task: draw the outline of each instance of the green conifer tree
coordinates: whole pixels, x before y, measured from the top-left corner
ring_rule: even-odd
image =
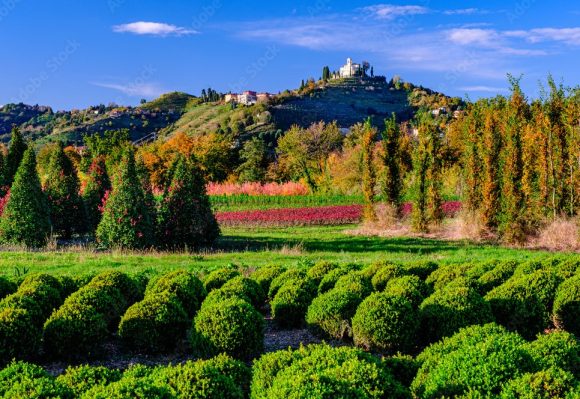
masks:
[[[13,127],[11,134],[11,139],[7,156],[5,160],[4,175],[4,185],[10,187],[12,184],[17,170],[24,155],[24,154],[28,147],[24,140],[19,128]]]
[[[219,227],[211,209],[210,203],[205,188],[206,183],[202,171],[194,161],[179,155],[174,162],[173,171],[171,182],[165,191],[158,212],[158,244],[165,248],[198,248],[212,244],[220,233]]]
[[[384,165],[384,196],[388,203],[392,205],[396,209],[398,209],[401,201],[401,197],[402,183],[400,165],[401,160],[400,147],[400,138],[401,134],[394,112],[391,119],[385,119],[385,129],[383,133],[382,141],[384,153],[384,157],[383,161]]]
[[[102,218],[97,228],[96,235],[97,240],[102,246],[132,249],[141,249],[151,247],[154,243],[154,225],[145,194],[136,170],[134,150],[129,147],[126,151],[116,176],[113,180],[113,188],[106,202]]]
[[[106,195],[111,189],[111,185],[109,177],[106,170],[105,159],[102,155],[94,159],[89,167],[87,181],[82,196],[87,214],[87,223],[89,232],[94,233],[102,217],[102,211],[103,201]]]
[[[36,167],[36,157],[33,149],[27,149],[15,176],[11,190],[0,221],[0,237],[3,242],[31,247],[41,247],[46,245],[51,229],[48,204],[42,190]]]

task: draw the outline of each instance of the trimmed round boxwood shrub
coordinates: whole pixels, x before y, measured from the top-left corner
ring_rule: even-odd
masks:
[[[272,316],[275,322],[279,325],[286,328],[299,326],[303,323],[307,309],[314,297],[316,288],[312,281],[308,279],[299,279],[288,282],[279,289],[271,302],[271,306]]]
[[[266,295],[263,291],[261,286],[255,280],[241,276],[237,276],[225,283],[221,288],[222,291],[229,292],[227,291],[233,292],[249,299],[251,304],[258,309],[265,305]]]
[[[494,320],[490,306],[484,298],[474,289],[469,287],[455,286],[451,286],[444,289],[437,291],[423,301],[420,306],[421,329],[421,333],[424,343],[430,343],[436,341],[443,337],[452,335],[461,328],[474,324],[485,324]]]
[[[191,361],[172,367],[167,367],[162,370],[157,380],[170,387],[172,394],[179,398],[199,398],[242,399],[246,397],[251,376],[250,370],[246,365],[223,354],[208,360]]]
[[[430,261],[416,261],[414,262],[410,262],[403,265],[404,268],[407,273],[418,276],[421,280],[426,280],[429,275],[438,269],[439,265],[437,263]]]
[[[280,288],[287,283],[294,280],[302,280],[306,278],[306,270],[302,269],[293,268],[286,271],[274,279],[272,280],[268,293],[268,297],[271,301],[274,298]]]
[[[580,337],[580,274],[562,282],[556,292],[553,308],[553,317],[554,323],[557,327],[570,332]]]
[[[37,329],[41,329],[45,321],[44,314],[43,316],[42,310],[38,304],[35,300],[27,296],[21,294],[17,292],[17,293],[10,295],[2,300],[0,303],[0,310],[10,308],[15,309],[17,308],[26,310],[29,316],[32,323]]]
[[[232,298],[217,303],[212,306],[204,307],[199,311],[194,320],[194,330],[191,337],[192,344],[196,352],[215,354],[224,352],[238,359],[249,359],[263,351],[264,329],[264,320],[261,314],[245,301],[237,298]]]
[[[118,326],[120,318],[128,306],[126,299],[117,288],[111,285],[96,285],[102,283],[92,283],[85,286],[66,299],[64,306],[73,303],[81,307],[90,307],[94,308],[95,312],[102,315],[110,331],[114,332]]]
[[[251,274],[251,278],[260,284],[262,288],[263,292],[267,294],[269,291],[271,282],[277,277],[286,271],[286,267],[275,265],[271,265],[269,266],[259,267]]]
[[[121,319],[119,326],[119,335],[125,344],[130,348],[153,353],[163,352],[172,349],[184,337],[190,323],[189,319],[179,300],[176,295],[166,292],[149,296],[129,307]]]
[[[357,293],[362,297],[366,297],[372,293],[373,289],[371,279],[361,272],[351,272],[339,278],[335,285],[335,289],[345,289],[350,290]]]
[[[529,275],[515,276],[486,294],[485,298],[490,303],[492,311],[497,321],[511,330],[517,331],[527,339],[532,339],[535,335],[548,327],[550,322],[550,315],[553,304],[553,300],[561,279],[556,273],[544,270],[539,270]]]
[[[502,390],[499,399],[517,399],[521,398],[540,399],[563,399],[577,397],[572,395],[572,390],[576,387],[578,383],[573,374],[557,368],[553,368],[533,373],[527,373],[507,383]]]
[[[360,271],[364,276],[371,280],[376,273],[381,269],[386,266],[396,265],[395,264],[389,261],[377,261],[365,267],[361,270]]]
[[[391,398],[396,399],[409,397],[408,390],[395,380],[388,370],[380,360],[357,349],[345,347],[333,348],[326,345],[312,345],[293,352],[286,351],[265,355],[255,362],[252,382],[251,397],[255,399],[294,398],[347,398],[358,399]]]
[[[329,291],[335,287],[336,283],[339,279],[341,277],[351,272],[352,271],[345,267],[340,267],[332,270],[324,276],[319,284],[318,289],[318,294],[320,295],[325,293]]]
[[[78,280],[66,275],[62,275],[57,277],[60,284],[62,288],[62,298],[66,298],[71,295],[79,289],[81,288]]]
[[[237,298],[245,301],[251,305],[251,300],[246,296],[242,293],[231,290],[224,290],[221,288],[217,289],[211,291],[207,296],[203,302],[201,308],[206,308],[214,305],[219,302],[233,298]]]
[[[39,284],[42,285],[48,286],[56,290],[60,294],[62,294],[62,286],[59,280],[55,277],[51,275],[43,273],[33,274],[27,275],[19,286],[19,290],[31,286],[36,288]]]
[[[107,285],[118,289],[125,299],[128,304],[130,305],[142,299],[143,297],[143,290],[133,279],[126,274],[118,271],[108,271],[97,274],[88,284],[95,285]]]
[[[401,382],[406,387],[410,386],[418,371],[421,363],[412,356],[410,355],[404,355],[399,353],[388,357],[383,357],[383,363],[395,378],[396,380]]]
[[[53,311],[53,310],[58,308],[63,302],[60,292],[48,285],[41,282],[32,282],[20,287],[15,295],[19,295],[28,297],[34,301],[38,306],[40,310],[40,317],[43,321],[47,319]]]
[[[425,349],[417,358],[422,364],[411,386],[415,397],[430,399],[445,397],[472,397],[496,397],[506,382],[527,372],[534,371],[535,366],[524,346],[525,342],[522,337],[515,333],[510,333],[495,324],[480,326],[473,326],[462,329],[454,335]]]
[[[206,290],[202,282],[193,274],[184,270],[179,270],[164,275],[149,284],[146,291],[145,295],[149,296],[167,291],[178,298],[189,317],[192,317],[200,307],[207,294]]]
[[[417,312],[409,300],[403,297],[384,293],[373,293],[360,304],[352,320],[353,337],[355,345],[369,350],[386,351],[404,351],[410,348],[415,342],[419,320]]]
[[[81,304],[73,301],[70,301],[62,306],[56,311],[51,316],[46,322],[44,326],[44,348],[46,353],[50,356],[61,358],[73,358],[79,355],[91,356],[98,352],[103,342],[108,335],[107,322],[103,314],[98,312],[93,306]]]
[[[576,375],[580,375],[580,344],[575,336],[566,332],[551,332],[553,333],[539,335],[537,339],[527,344],[526,348],[540,369],[547,369],[551,367],[557,367]]]
[[[383,292],[393,295],[401,296],[409,300],[414,307],[418,307],[427,296],[431,293],[429,288],[426,283],[417,276],[412,275],[391,279],[387,284]]]
[[[34,325],[29,314],[26,310],[18,308],[5,308],[0,310],[0,364],[4,364],[9,361],[15,358],[20,359],[25,359],[36,353],[40,346],[41,335],[38,327]]]
[[[515,270],[518,265],[517,261],[506,261],[499,263],[492,269],[481,275],[478,279],[482,292],[485,293],[502,284],[512,277]]]
[[[435,291],[439,290],[443,288],[448,284],[454,280],[460,277],[466,277],[469,270],[473,265],[471,264],[464,264],[460,265],[448,265],[440,267],[432,273],[427,277],[426,282],[428,285],[432,286]]]
[[[58,382],[43,369],[39,366],[19,361],[20,362],[13,362],[7,367],[0,371],[0,397],[7,399],[47,399],[51,398],[58,399],[74,399],[73,393],[65,386]]]
[[[2,276],[0,276],[0,299],[2,299],[7,296],[16,292],[17,286],[16,284],[6,278]]]
[[[86,392],[97,387],[101,387],[121,379],[122,375],[120,371],[101,366],[94,366],[82,365],[74,367],[69,366],[63,374],[59,375],[56,379],[57,382],[69,388],[75,397],[79,397]]]
[[[222,268],[213,271],[205,277],[204,281],[204,285],[207,292],[208,293],[215,289],[221,288],[225,283],[231,279],[240,275],[240,273],[238,270],[231,268]]]
[[[394,265],[387,265],[380,268],[374,275],[371,280],[374,290],[379,291],[383,291],[390,280],[397,277],[401,277],[404,273],[404,270],[401,266],[392,264]]]
[[[351,320],[363,298],[359,295],[353,292],[343,289],[333,289],[315,298],[308,308],[306,315],[306,322],[315,332],[320,333],[332,338],[341,339],[352,337],[352,331]]]
[[[132,399],[136,398],[159,399],[175,399],[175,397],[170,391],[169,387],[163,386],[153,378],[138,378],[124,375],[120,380],[107,385],[97,387],[86,392],[82,397],[84,399]]]
[[[315,281],[316,285],[319,285],[323,277],[331,271],[339,267],[334,263],[326,261],[319,261],[307,271],[307,277]]]

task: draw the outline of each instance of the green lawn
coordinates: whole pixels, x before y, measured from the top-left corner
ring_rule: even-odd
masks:
[[[11,276],[23,271],[68,274],[84,274],[112,268],[132,272],[149,270],[164,271],[179,268],[184,268],[197,271],[209,270],[232,263],[241,266],[257,267],[274,263],[293,265],[308,261],[326,260],[343,263],[354,262],[365,264],[382,259],[404,262],[416,260],[431,260],[443,263],[457,263],[495,259],[535,259],[553,255],[546,252],[504,248],[488,245],[476,245],[463,242],[455,242],[410,238],[385,238],[350,236],[343,233],[348,226],[324,226],[318,227],[268,228],[236,228],[224,229],[218,248],[214,252],[202,254],[170,253],[134,253],[78,251],[40,252],[0,252],[0,274]]]

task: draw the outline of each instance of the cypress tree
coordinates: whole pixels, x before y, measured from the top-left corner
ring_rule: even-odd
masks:
[[[46,245],[51,229],[48,204],[44,195],[36,169],[36,158],[33,149],[27,149],[16,173],[12,187],[0,221],[0,236],[3,242],[22,245],[29,247],[41,247]]]
[[[76,171],[71,161],[66,155],[64,151],[64,144],[59,142],[50,157],[47,173],[47,177],[43,187],[48,200],[53,228],[53,232],[66,239],[70,238],[75,233],[84,233],[86,230],[86,217],[84,205],[79,193],[79,183]]]
[[[500,156],[502,143],[501,136],[497,121],[497,115],[498,105],[488,105],[483,112],[484,123],[482,135],[481,155],[482,161],[481,216],[483,224],[490,229],[495,229],[498,225],[498,216],[500,212]]]
[[[374,192],[376,181],[373,165],[373,145],[376,135],[376,129],[371,126],[370,119],[367,119],[364,126],[362,141],[362,188],[364,199],[363,219],[368,222],[374,222],[377,218],[374,208]]]
[[[394,112],[391,119],[385,119],[385,129],[383,133],[383,140],[384,158],[383,160],[385,168],[384,175],[384,196],[388,202],[396,209],[398,209],[401,201],[401,194],[402,186],[400,164],[400,138],[401,134]]]
[[[106,169],[105,158],[102,156],[97,156],[91,163],[88,170],[88,175],[86,184],[84,188],[82,196],[87,214],[87,223],[89,232],[94,233],[102,217],[102,209],[103,201],[107,192],[111,191],[111,183]]]
[[[28,147],[24,140],[19,128],[14,126],[11,133],[11,139],[7,156],[5,161],[4,174],[4,185],[10,187],[12,184],[18,168]]]
[[[211,209],[209,198],[206,193],[203,172],[194,161],[179,155],[174,162],[171,182],[166,188],[158,212],[158,242],[160,246],[167,248],[197,248],[212,244],[220,233],[219,227]]]
[[[128,147],[122,160],[116,177],[113,181],[113,188],[106,202],[102,218],[96,230],[96,237],[98,242],[105,247],[112,247],[132,249],[141,249],[151,247],[154,242],[154,225],[145,194],[136,170],[134,150]]]

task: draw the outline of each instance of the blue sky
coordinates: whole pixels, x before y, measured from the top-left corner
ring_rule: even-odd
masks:
[[[450,94],[474,98],[506,93],[506,74],[524,75],[523,86],[531,97],[539,94],[539,82],[550,73],[572,87],[580,82],[580,69],[576,66],[580,52],[580,6],[571,1],[541,1],[537,0],[444,2],[432,0],[379,2],[314,0],[285,2],[245,0],[241,1],[130,0],[64,1],[0,0],[0,33],[3,55],[0,61],[0,104],[19,102],[50,105],[57,109],[81,108],[101,103],[137,104],[141,98],[151,99],[164,92],[178,90],[198,95],[202,88],[211,87],[223,92],[249,89],[274,92],[299,86],[300,79],[320,76],[324,64],[336,70],[349,56],[358,61],[368,60],[374,67],[375,73],[391,77],[396,74],[408,81]]]

